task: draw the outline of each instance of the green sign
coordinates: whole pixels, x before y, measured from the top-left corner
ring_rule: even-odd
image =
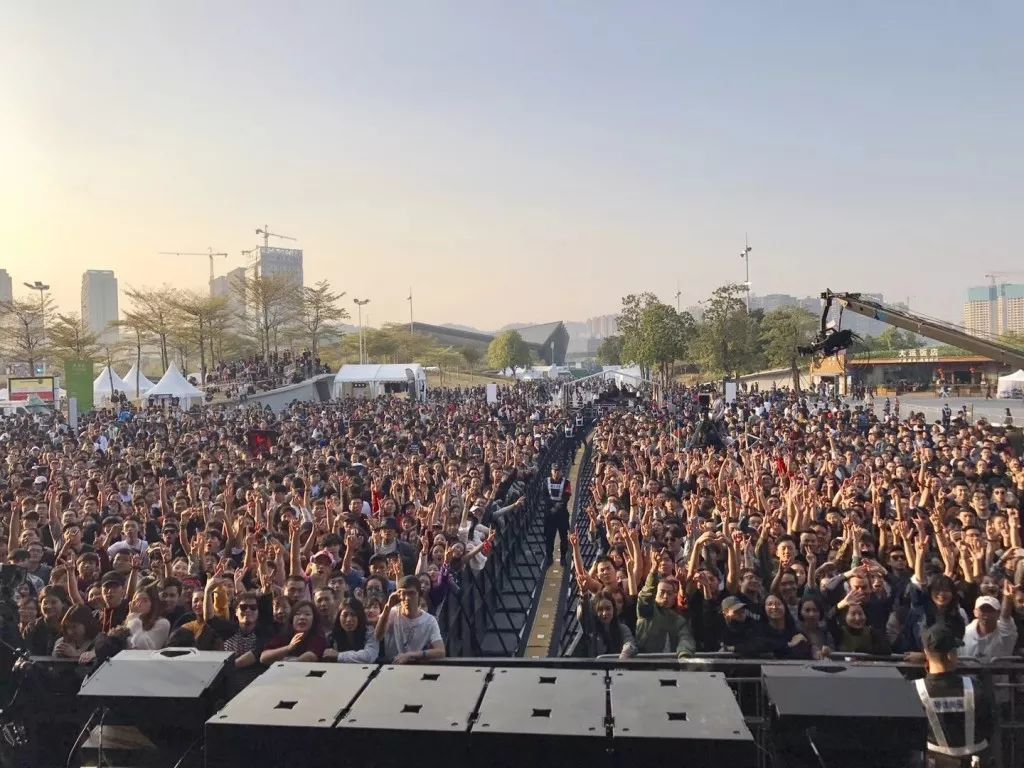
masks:
[[[68,398],[76,398],[78,413],[83,414],[91,411],[94,407],[93,396],[94,362],[90,359],[65,359],[64,364],[64,383]]]

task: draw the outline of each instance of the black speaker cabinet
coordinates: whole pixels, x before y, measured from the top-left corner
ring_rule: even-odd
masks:
[[[460,666],[430,666],[418,665],[384,666],[339,721],[335,730],[345,746],[334,765],[348,765],[354,768],[430,768],[434,766],[449,768],[462,764],[468,756],[467,735],[473,714],[482,695],[490,669],[486,667]]]
[[[605,671],[526,668],[497,668],[486,690],[470,734],[471,764],[504,766],[555,765],[565,766],[586,765],[591,767],[608,765],[610,741],[608,737],[606,676]]]
[[[245,766],[249,768],[274,768],[300,765],[306,768],[341,765],[342,741],[335,725],[377,671],[376,665],[279,662],[271,667],[239,694],[222,710],[211,717],[205,727],[207,768]]]
[[[755,768],[757,756],[756,745],[735,697],[721,673],[630,670],[610,672],[610,706],[615,764],[619,766],[650,765],[684,765],[688,768]]]

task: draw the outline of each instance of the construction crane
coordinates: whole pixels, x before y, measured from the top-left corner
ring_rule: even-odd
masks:
[[[209,281],[212,286],[215,277],[214,270],[214,257],[219,256],[227,257],[229,254],[222,252],[214,252],[210,246],[207,252],[160,252],[160,255],[191,256],[205,256],[209,258]]]
[[[985,275],[985,277],[989,279],[992,286],[996,286],[996,277],[1005,277],[1015,275],[1024,275],[1024,271],[994,271]]]
[[[809,347],[800,348],[807,353],[829,355],[836,354],[853,344],[853,335],[850,331],[829,327],[827,317],[833,302],[837,303],[845,310],[849,310],[866,317],[978,354],[1015,369],[1024,368],[1024,352],[1002,343],[970,334],[952,324],[922,317],[905,309],[896,309],[864,297],[858,293],[837,293],[827,290],[820,295],[824,302],[820,332]]]
[[[264,241],[263,244],[264,247],[269,247],[269,238],[273,237],[285,240],[295,241],[296,238],[275,233],[269,231],[269,226],[265,224],[263,228],[257,228],[255,231],[257,235],[261,235]]]

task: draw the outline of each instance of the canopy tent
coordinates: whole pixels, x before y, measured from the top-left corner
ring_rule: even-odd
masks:
[[[113,391],[127,394],[127,385],[121,377],[114,371],[109,366],[105,366],[93,382],[94,398],[97,402],[110,399]]]
[[[144,394],[154,387],[154,383],[138,370],[137,365],[133,364],[123,379],[126,385],[126,392],[128,397],[132,399],[136,399]]]
[[[203,403],[205,397],[203,392],[187,381],[178,368],[176,364],[172,361],[160,381],[144,394],[147,399],[154,398],[161,400],[168,400],[178,397],[181,408],[186,410],[195,402]]]
[[[426,372],[420,364],[344,364],[334,378],[334,397],[355,397],[372,398],[391,393],[408,393],[416,399],[423,399],[426,393],[427,383]]]
[[[1020,398],[1024,397],[1024,369],[998,378],[997,393],[997,398]]]

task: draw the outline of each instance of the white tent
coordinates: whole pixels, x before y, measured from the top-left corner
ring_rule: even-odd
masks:
[[[122,392],[127,393],[127,385],[116,372],[109,368],[109,366],[105,366],[93,383],[94,399],[98,402],[105,400],[109,400],[113,391]]]
[[[334,397],[349,396],[371,398],[390,393],[409,392],[410,383],[414,385],[416,398],[421,399],[425,397],[427,385],[426,372],[420,364],[350,364],[342,366],[334,380]]]
[[[204,399],[204,393],[186,380],[174,362],[172,361],[160,381],[144,394],[146,398],[168,399],[173,398],[179,398],[182,409],[187,409],[195,402],[203,403]]]
[[[1009,375],[998,377],[997,394],[997,398],[1020,398],[1024,397],[1024,368]]]
[[[132,399],[136,399],[154,387],[154,383],[138,370],[137,366],[134,363],[123,379],[126,385],[126,392],[128,397]],[[138,391],[136,391],[136,385],[138,385]]]

